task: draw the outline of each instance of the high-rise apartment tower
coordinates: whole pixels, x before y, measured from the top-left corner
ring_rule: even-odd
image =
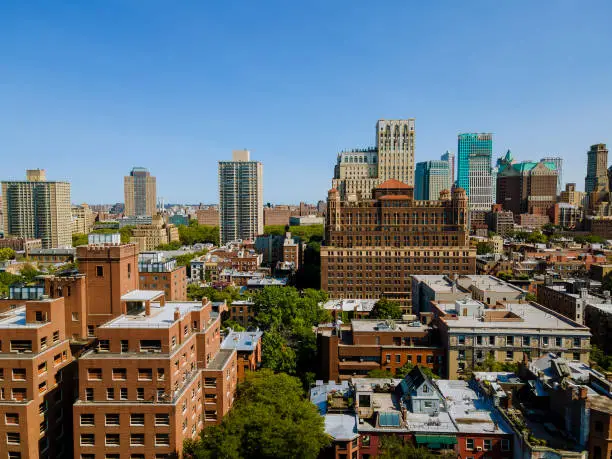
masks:
[[[263,234],[264,227],[263,210],[263,165],[259,161],[250,161],[250,152],[246,150],[233,151],[233,161],[219,161],[219,199],[220,233],[221,244],[238,239],[247,240],[252,240],[258,235]]]
[[[41,238],[43,248],[69,247],[72,243],[72,231],[70,193],[70,184],[66,182],[46,181],[45,170],[36,169],[26,171],[26,181],[6,181],[2,182],[4,225],[4,234],[26,238]]]
[[[145,168],[141,167],[134,167],[128,176],[124,177],[125,216],[153,216],[156,212],[156,178],[150,175],[149,171]]]
[[[451,190],[451,184],[449,162],[441,160],[430,160],[432,161],[420,162],[416,165],[415,179],[414,198],[418,200],[435,200],[439,199],[441,190]]]

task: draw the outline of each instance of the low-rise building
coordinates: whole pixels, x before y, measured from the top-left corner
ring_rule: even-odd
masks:
[[[237,353],[237,375],[238,381],[244,381],[247,371],[256,371],[261,365],[262,360],[261,343],[263,332],[258,330],[252,331],[237,332],[230,330],[221,344],[221,349],[230,350],[236,349]]]
[[[584,311],[584,323],[590,330],[592,334],[592,342],[601,349],[608,355],[612,355],[612,304],[609,297],[602,303],[595,303],[587,302]]]
[[[527,359],[537,358],[552,351],[572,361],[588,362],[591,336],[589,329],[552,310],[533,302],[519,302],[515,301],[499,302],[492,307],[476,300],[464,299],[451,302],[432,302],[434,317],[433,325],[439,334],[443,346],[446,350],[446,366],[444,374],[451,379],[457,379],[482,364],[487,357],[491,357],[497,362],[517,363]]]
[[[6,238],[0,238],[0,248],[10,248],[17,252],[24,252],[25,256],[27,257],[33,249],[42,249],[42,240],[38,239],[15,237],[8,237]]]
[[[341,319],[344,321],[348,321],[354,319],[367,319],[378,300],[366,299],[337,299],[335,300],[330,300],[323,304],[323,308],[331,312],[336,319]]]
[[[544,285],[540,285],[537,290],[537,299],[538,303],[561,314],[566,317],[580,324],[585,324],[585,308],[587,304],[600,304],[606,302],[606,297],[589,293],[587,286],[588,282],[564,282],[552,283],[551,279],[547,278]]]
[[[324,217],[315,215],[302,215],[298,216],[291,216],[288,223],[292,226],[301,226],[320,225],[324,225],[325,221]]]
[[[132,235],[130,242],[137,244],[139,251],[152,251],[161,245],[180,240],[179,239],[178,228],[171,224],[165,224],[162,215],[154,215],[151,224],[138,224],[132,231]]]
[[[42,267],[46,267],[58,264],[72,263],[75,260],[76,248],[56,248],[54,249],[31,249],[28,256],[31,260],[31,261],[36,263]]]
[[[248,327],[252,322],[254,318],[254,312],[253,307],[255,303],[250,300],[240,300],[236,301],[233,301],[228,309],[229,318],[244,327]]]
[[[317,330],[317,341],[319,361],[319,377],[326,380],[338,381],[366,375],[372,370],[383,369],[395,374],[397,370],[408,363],[425,366],[437,372],[444,367],[444,353],[441,347],[434,342],[431,332],[431,328],[418,322],[393,321],[373,319],[352,320],[350,324],[337,323],[319,326]]]

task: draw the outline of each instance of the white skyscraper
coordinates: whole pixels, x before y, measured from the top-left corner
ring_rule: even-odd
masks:
[[[251,240],[264,232],[263,217],[263,166],[259,161],[250,161],[250,152],[246,150],[235,150],[232,161],[219,161],[219,201],[220,235],[221,244],[237,239]]]

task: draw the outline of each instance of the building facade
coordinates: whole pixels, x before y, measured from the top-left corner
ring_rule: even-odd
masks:
[[[545,157],[540,160],[540,162],[550,163],[554,164],[557,175],[557,190],[556,194],[559,195],[563,188],[563,180],[562,182],[563,174],[563,158],[559,157]]]
[[[96,215],[85,202],[83,204],[76,206],[72,206],[72,233],[87,234],[91,232],[95,223]]]
[[[559,198],[559,202],[564,203],[570,204],[580,208],[584,207],[585,203],[585,193],[580,191],[576,190],[576,183],[566,183],[565,190],[561,191]]]
[[[186,267],[177,265],[176,259],[166,259],[161,252],[139,253],[138,263],[139,277],[139,288],[142,290],[163,290],[166,298],[170,301],[187,301],[187,278]]]
[[[373,189],[388,179],[395,179],[414,186],[415,120],[411,119],[378,120],[376,127],[376,146],[371,148],[350,150],[339,153],[337,159],[332,182],[332,187],[338,190],[342,199],[353,198],[369,198]]]
[[[156,212],[157,199],[156,190],[156,178],[150,175],[148,169],[141,167],[134,167],[128,176],[124,177],[125,216],[153,216]]]
[[[233,152],[233,161],[219,161],[219,186],[220,238],[222,244],[235,240],[254,240],[257,235],[263,234],[264,228],[263,209],[263,165],[259,162],[250,160],[250,152],[246,150],[238,150]]]
[[[444,190],[450,190],[452,182],[451,178],[449,161],[439,160],[431,160],[433,161],[420,162],[416,164],[415,177],[415,187],[414,191],[415,199],[420,200],[436,200],[440,198],[440,193]]]
[[[504,210],[512,211],[514,215],[524,214],[547,215],[557,200],[557,174],[554,162],[537,162],[526,161],[519,163],[513,163],[503,166],[497,174],[497,193],[496,202],[502,206]]]
[[[214,226],[219,226],[219,211],[217,207],[210,206],[203,209],[198,209],[196,212],[196,217],[199,225]]]
[[[337,190],[333,189],[329,191],[325,243],[321,248],[321,287],[329,293],[330,298],[378,298],[384,296],[401,300],[408,308],[412,274],[458,273],[463,274],[475,273],[475,248],[469,248],[467,220],[467,199],[462,189],[456,189],[451,196],[449,191],[438,201],[414,201],[412,187],[395,180],[389,180],[374,190],[372,199],[362,199],[355,201],[342,201]]]
[[[70,196],[70,186],[69,182],[46,181],[45,170],[26,170],[26,181],[2,181],[2,200],[4,219],[4,234],[25,238],[40,238],[44,248],[72,247],[72,222]]]
[[[455,161],[455,154],[449,150],[448,150],[441,156],[441,160],[444,161],[448,162],[448,166],[450,173],[450,181],[451,189],[455,184],[455,172],[456,168]]]
[[[607,172],[608,168],[608,152],[606,144],[596,144],[591,146],[589,151],[587,153],[587,174],[585,180],[585,192],[588,194],[594,192],[610,192]]]
[[[488,133],[466,133],[458,135],[458,160],[457,185],[465,190],[468,197],[470,210],[490,210],[493,200],[493,190],[491,161],[492,155],[492,134]]]

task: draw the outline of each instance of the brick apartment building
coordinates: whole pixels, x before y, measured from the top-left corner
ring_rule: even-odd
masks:
[[[400,322],[366,319],[359,319],[345,325],[320,326],[317,332],[318,354],[320,358],[318,378],[331,381],[339,381],[361,376],[365,377],[371,370],[380,369],[393,373],[407,363],[428,367],[437,372],[444,367],[444,350],[433,343],[431,328],[416,322]]]
[[[196,216],[198,224],[208,226],[219,226],[219,212],[218,208],[214,207],[210,207],[203,209],[198,209],[196,212]]]
[[[228,350],[236,349],[237,353],[237,377],[239,382],[244,380],[248,371],[255,371],[260,368],[262,360],[262,354],[261,343],[263,332],[257,330],[255,331],[248,331],[240,332],[230,331],[221,344],[221,349]]]
[[[142,290],[163,290],[168,301],[183,301],[187,300],[187,275],[185,266],[177,266],[176,259],[165,259],[162,253],[158,252],[147,252],[139,254],[138,268],[139,272],[139,288]]]
[[[218,312],[213,312],[212,304],[206,297],[200,302],[166,302],[163,292],[135,290],[121,297],[122,315],[96,328],[97,342],[95,348],[85,352],[79,360],[79,382],[78,399],[74,406],[74,439],[75,457],[87,458],[108,457],[109,453],[127,457],[165,458],[182,448],[183,440],[196,437],[205,426],[219,423],[232,406],[237,379],[237,351],[233,349],[221,349],[220,318]]]
[[[467,219],[467,199],[465,191],[459,187],[452,194],[446,190],[442,192],[439,201],[414,201],[413,188],[396,180],[388,180],[373,190],[372,199],[359,199],[352,201],[341,201],[339,192],[335,189],[329,190],[325,243],[321,248],[321,288],[329,293],[330,298],[378,298],[384,296],[400,300],[409,312],[411,281],[411,274],[473,274],[476,270],[476,249],[469,246]]]
[[[32,249],[42,249],[42,240],[33,238],[9,237],[5,238],[0,238],[0,248],[10,248],[18,252],[23,251],[27,257]]]
[[[72,407],[75,373],[75,360],[72,354],[66,329],[66,318],[63,298],[26,301],[25,305],[3,312],[0,317],[0,454],[11,459],[72,457]]]

